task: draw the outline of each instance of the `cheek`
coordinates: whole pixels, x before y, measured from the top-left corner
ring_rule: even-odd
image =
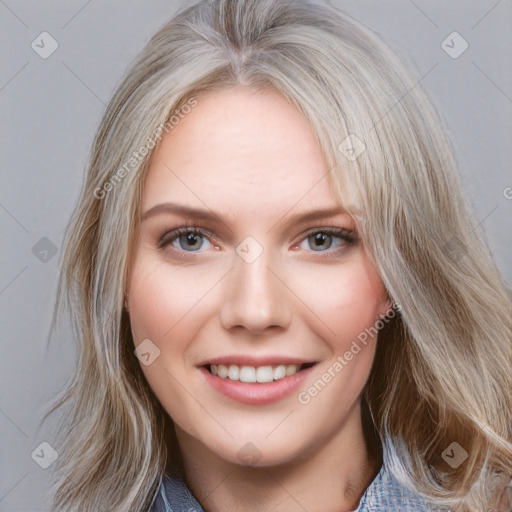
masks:
[[[177,269],[170,265],[157,261],[152,257],[143,255],[134,264],[129,290],[129,300],[128,304],[133,335],[136,344],[146,338],[150,338],[158,345],[163,345],[175,347],[180,345],[183,332],[188,332],[191,338],[194,323],[189,319],[201,312],[201,302],[213,284],[212,276],[202,275],[200,270],[191,267]],[[167,343],[170,338],[174,340],[172,344]]]
[[[128,304],[131,328],[135,347],[148,338],[157,347],[155,351],[159,356],[149,365],[141,364],[141,368],[150,386],[163,404],[174,404],[178,409],[184,407],[181,387],[178,383],[185,380],[193,368],[192,358],[194,347],[194,340],[202,326],[212,315],[212,303],[216,298],[215,284],[219,283],[225,273],[223,268],[210,266],[205,272],[198,265],[177,267],[157,259],[155,254],[142,248],[135,259],[129,287]]]
[[[190,411],[191,405],[180,382],[185,382],[191,367],[187,356],[199,326],[198,317],[205,314],[204,305],[201,300],[212,286],[209,278],[199,279],[197,269],[180,269],[179,276],[170,265],[163,264],[145,255],[134,262],[129,288],[128,305],[131,328],[135,347],[148,338],[157,348],[159,354],[149,365],[141,364],[141,368],[149,385],[162,405],[173,419],[190,430],[194,427],[188,424],[188,417],[194,417],[195,413]]]
[[[296,288],[301,297],[307,297],[307,304],[324,326],[322,330],[323,336],[337,353],[341,353],[348,349],[353,341],[366,329],[372,327],[389,308],[391,303],[385,297],[385,289],[377,272],[364,255],[362,254],[339,265],[320,265],[313,267],[307,272],[302,272]]]
[[[375,356],[377,337],[371,337],[376,333],[375,326],[380,319],[389,309],[391,303],[386,297],[385,288],[376,270],[365,257],[361,256],[344,262],[340,265],[312,267],[310,273],[302,273],[300,280],[301,293],[308,297],[307,304],[315,314],[310,323],[324,342],[328,355],[318,371],[317,381],[299,395],[299,403],[307,405],[313,400],[319,415],[331,415],[334,407],[338,412],[338,418],[343,417],[363,390],[369,376]],[[319,392],[325,384],[326,391]],[[317,386],[318,380],[324,383]]]
[[[173,400],[179,399],[174,389],[173,382],[166,370],[178,379],[183,369],[183,362],[186,353],[187,341],[184,330],[192,328],[187,323],[187,310],[190,310],[190,288],[181,284],[180,280],[174,279],[172,269],[161,264],[152,262],[151,258],[142,256],[134,264],[129,290],[128,305],[132,335],[136,347],[145,340],[152,340],[149,345],[158,356],[150,365],[141,364],[141,368],[150,386],[161,401],[164,397],[159,395],[165,390],[166,398]]]
[[[180,315],[180,303],[173,298],[176,290],[171,291],[171,282],[164,274],[156,269],[150,269],[148,264],[140,263],[134,266],[130,287],[128,304],[133,337],[136,345],[144,339],[149,338],[160,347],[161,341],[165,334],[176,322]]]

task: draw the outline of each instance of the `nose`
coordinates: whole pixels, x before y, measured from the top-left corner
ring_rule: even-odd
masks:
[[[288,328],[291,319],[290,292],[284,282],[284,277],[274,270],[267,256],[266,250],[254,261],[250,263],[246,262],[243,258],[236,256],[233,269],[229,274],[220,314],[221,323],[226,329],[243,328],[254,334],[260,334],[267,329]]]

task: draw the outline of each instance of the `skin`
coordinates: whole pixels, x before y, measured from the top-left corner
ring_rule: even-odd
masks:
[[[161,210],[142,221],[128,286],[128,307],[135,346],[149,338],[161,353],[151,364],[141,366],[148,383],[174,423],[188,484],[206,510],[269,511],[279,512],[312,511],[336,512],[353,510],[380,468],[372,459],[364,437],[361,416],[361,394],[370,373],[376,349],[375,337],[306,405],[297,400],[298,391],[305,391],[345,353],[360,333],[375,324],[391,307],[379,276],[360,240],[351,245],[335,235],[315,246],[314,235],[327,225],[356,231],[356,223],[346,211],[313,221],[292,220],[294,215],[321,208],[341,207],[324,177],[328,170],[314,133],[296,109],[275,91],[256,91],[242,86],[197,97],[198,105],[165,137],[152,155],[142,197],[142,215],[160,203],[176,203],[213,211],[219,219],[202,221]],[[288,397],[267,405],[246,405],[225,396],[206,384],[197,365],[210,358],[234,354],[292,356],[318,362],[304,385]],[[165,233],[182,226],[201,227],[215,235],[215,241],[200,236],[187,245],[187,238],[177,236],[162,249],[157,244]],[[264,251],[254,262],[248,264],[235,250],[247,236],[252,236]],[[259,458],[245,464],[238,454],[249,441],[257,448]]]

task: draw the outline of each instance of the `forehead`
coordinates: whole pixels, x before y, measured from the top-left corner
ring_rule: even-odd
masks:
[[[222,210],[240,210],[256,212],[271,206],[277,212],[291,207],[301,199],[302,206],[329,206],[337,204],[328,184],[327,167],[319,144],[312,129],[295,107],[276,91],[257,91],[243,87],[217,91],[196,97],[197,105],[164,137],[152,156],[144,187],[143,208],[148,208],[160,202],[175,200]]]

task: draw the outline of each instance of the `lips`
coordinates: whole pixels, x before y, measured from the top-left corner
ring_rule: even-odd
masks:
[[[199,365],[199,369],[206,383],[214,389],[224,395],[239,402],[252,405],[265,405],[286,398],[303,383],[312,372],[316,362],[281,356],[258,358],[242,356],[234,356],[230,357],[220,357],[206,361]]]

